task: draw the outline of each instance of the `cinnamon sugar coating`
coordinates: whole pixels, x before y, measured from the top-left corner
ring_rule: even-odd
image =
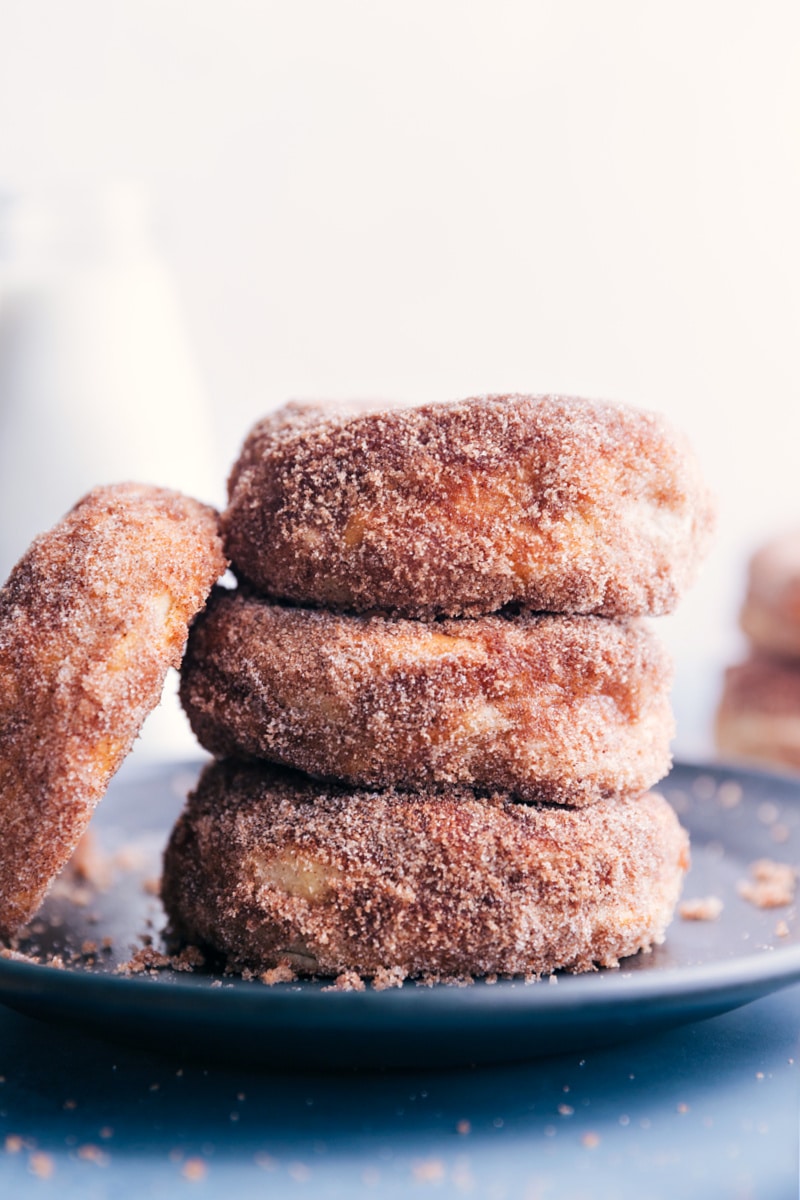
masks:
[[[740,620],[742,628],[755,647],[767,653],[800,660],[800,530],[775,538],[756,552],[750,561],[746,596]]]
[[[800,769],[800,664],[778,660],[755,652],[749,659],[726,670],[722,695],[716,716],[716,746],[723,755],[742,760]]]
[[[215,756],[254,756],[355,785],[425,787],[457,783],[505,791],[521,799],[582,805],[606,796],[644,792],[668,771],[673,721],[669,698],[671,663],[659,641],[640,621],[524,614],[429,622],[277,606],[255,595],[219,589],[192,629],[182,669],[181,698],[197,738]]]
[[[162,896],[175,933],[210,946],[240,964],[260,971],[288,959],[299,973],[333,975],[350,970],[370,977],[390,970],[399,977],[535,973],[618,965],[619,960],[662,941],[676,904],[688,860],[688,839],[667,802],[651,792],[636,800],[612,800],[580,810],[515,804],[501,795],[482,797],[464,789],[450,788],[443,793],[353,792],[278,768],[229,762],[208,766],[174,830],[165,855]]]
[[[486,396],[452,403],[363,414],[332,412],[319,405],[291,404],[254,426],[229,479],[229,506],[223,518],[227,551],[238,572],[271,597],[356,611],[385,610],[412,617],[481,615],[517,602],[538,610],[615,616],[669,613],[692,578],[710,538],[713,508],[688,444],[657,415],[611,404],[562,396]]]
[[[147,714],[158,703],[168,666],[179,666],[189,623],[225,566],[215,511],[177,493],[132,483],[94,489],[55,527],[35,540],[0,592],[0,936],[11,936],[37,909],[52,879],[67,862],[107,785],[130,748]]]

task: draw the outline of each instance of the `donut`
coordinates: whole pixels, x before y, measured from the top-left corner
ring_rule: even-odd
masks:
[[[215,511],[177,493],[131,483],[97,488],[80,501],[58,525],[35,540],[0,592],[0,936],[9,937],[35,913],[52,879],[67,862],[110,779],[129,750],[147,714],[157,705],[168,666],[179,666],[189,622],[226,566]]]
[[[229,478],[229,505],[222,517],[226,548],[238,574],[272,598],[355,611],[387,611],[410,617],[481,615],[518,603],[536,610],[618,616],[669,613],[692,578],[711,534],[713,507],[688,444],[657,415],[612,404],[559,396],[507,395],[371,413],[336,412],[319,405],[293,403],[255,425]]]
[[[800,770],[800,665],[775,659],[755,652],[747,661],[727,669],[715,724],[716,744],[721,754],[730,758]]]
[[[800,658],[800,530],[783,535],[769,542],[754,554],[749,565],[747,591],[740,619],[741,627],[754,646],[767,653],[790,658]]]
[[[483,796],[454,786],[440,794],[352,791],[280,768],[229,761],[208,766],[172,833],[164,858],[162,896],[174,936],[210,947],[234,963],[262,971],[287,959],[299,974],[335,975],[350,970],[369,977],[389,969],[403,976],[445,977],[492,974],[542,974],[562,968],[575,972],[618,965],[619,960],[663,941],[688,864],[688,840],[668,802],[655,794],[576,809],[518,804],[499,794]]]
[[[251,593],[219,589],[192,628],[181,674],[181,700],[200,744],[217,756],[255,756],[358,786],[432,787],[455,783],[505,791],[523,800],[582,805],[610,795],[644,792],[669,770],[673,720],[669,697],[672,663],[655,635],[639,620],[523,613],[424,622],[376,615],[355,615],[277,605]]]

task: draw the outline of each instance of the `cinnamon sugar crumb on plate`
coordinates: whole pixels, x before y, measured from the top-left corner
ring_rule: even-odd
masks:
[[[761,909],[788,906],[794,900],[797,872],[793,866],[764,858],[756,861],[750,867],[751,879],[740,881],[737,889],[740,896]]]
[[[79,1158],[84,1161],[92,1162],[99,1167],[104,1167],[108,1166],[111,1160],[110,1154],[94,1144],[87,1144],[79,1147],[77,1153]]]
[[[55,1170],[55,1162],[51,1155],[43,1152],[36,1152],[30,1155],[29,1164],[29,1168],[32,1174],[41,1179],[47,1179],[51,1178]]]
[[[339,974],[334,980],[332,984],[322,989],[324,991],[364,991],[366,986],[360,975],[353,971],[346,971]]]
[[[191,1158],[186,1160],[181,1169],[181,1173],[184,1178],[190,1182],[202,1182],[206,1177],[208,1170],[206,1162],[200,1158]]]
[[[422,1183],[434,1183],[442,1181],[445,1176],[445,1164],[439,1159],[428,1159],[426,1160],[416,1160],[412,1167],[412,1173],[415,1181]]]
[[[120,964],[116,969],[116,973],[122,975],[135,975],[150,969],[164,969],[170,965],[169,956],[149,946],[145,946],[132,955],[128,961]]]
[[[178,954],[170,957],[170,964],[173,969],[180,972],[189,972],[204,966],[206,961],[205,956],[199,948],[192,945],[188,945]]]
[[[683,920],[694,921],[712,921],[718,919],[724,907],[723,901],[718,897],[713,895],[702,898],[695,898],[684,900],[679,904],[678,913]]]
[[[147,945],[134,953],[129,960],[117,966],[115,973],[128,976],[142,973],[146,971],[157,971],[169,968],[179,972],[190,972],[205,965],[205,956],[196,946],[188,945],[177,955],[168,955],[158,950],[151,945]]]
[[[406,973],[403,968],[397,967],[381,968],[376,971],[372,981],[372,986],[375,991],[381,991],[393,988],[401,988],[406,977]]]
[[[279,963],[276,967],[267,970],[260,974],[259,978],[262,983],[267,986],[273,986],[276,984],[286,982],[294,982],[297,977],[295,971],[287,962]]]
[[[98,891],[107,891],[113,881],[113,860],[100,849],[95,833],[90,827],[84,832],[61,877],[62,880],[75,880],[89,885]]]
[[[38,956],[29,955],[13,949],[5,948],[0,948],[0,958],[11,961],[37,964],[41,961]]]

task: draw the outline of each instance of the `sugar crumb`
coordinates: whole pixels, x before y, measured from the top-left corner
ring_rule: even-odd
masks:
[[[146,971],[150,973],[169,968],[179,972],[189,972],[205,964],[205,957],[196,946],[189,945],[176,955],[168,955],[158,950],[149,943],[153,940],[149,935],[143,935],[143,939],[146,943],[143,947],[134,953],[129,960],[117,966],[114,973],[127,976],[140,974]]]
[[[260,974],[259,979],[265,985],[270,987],[282,982],[294,982],[297,978],[295,972],[288,962],[278,963],[276,967],[269,969]]]
[[[372,986],[374,990],[379,991],[402,987],[404,981],[407,973],[402,967],[396,966],[388,968],[381,968],[376,972],[372,982]]]
[[[743,794],[743,790],[740,784],[735,781],[726,781],[721,783],[718,789],[717,799],[721,807],[728,809],[735,807],[740,804]]]
[[[428,1159],[424,1160],[416,1160],[412,1165],[412,1172],[414,1179],[418,1182],[437,1182],[443,1179],[445,1175],[445,1170],[444,1163],[438,1159]]]
[[[337,976],[332,984],[322,989],[324,991],[364,991],[366,986],[362,978],[354,971],[346,971],[341,973]]]
[[[51,1155],[43,1152],[34,1152],[29,1159],[29,1168],[32,1174],[36,1175],[39,1179],[47,1179],[51,1178],[55,1170],[55,1162]]]
[[[18,962],[23,962],[33,964],[37,964],[41,961],[38,957],[29,955],[17,950],[3,947],[0,951],[0,958],[11,961]]]
[[[723,911],[724,906],[723,902],[719,897],[712,895],[704,898],[693,898],[682,901],[678,909],[679,916],[684,920],[691,921],[712,921],[717,919]]]
[[[170,957],[170,964],[173,969],[180,972],[188,972],[204,966],[206,961],[205,957],[198,947],[192,945],[188,945],[178,954]]]
[[[113,860],[100,849],[94,830],[90,828],[82,835],[61,877],[60,881],[73,896],[77,888],[71,887],[77,880],[98,891],[107,891],[113,882]]]
[[[739,881],[737,890],[741,897],[760,908],[782,907],[791,904],[794,898],[796,881],[796,869],[788,864],[778,863],[768,859],[759,859],[750,866],[751,879]]]
[[[110,1155],[99,1147],[92,1144],[87,1144],[79,1147],[77,1153],[79,1158],[84,1161],[92,1162],[99,1167],[107,1167],[111,1160]]]
[[[206,1162],[201,1158],[194,1157],[186,1160],[181,1169],[181,1173],[184,1178],[191,1182],[202,1182],[205,1178],[208,1170]]]
[[[142,973],[147,970],[158,970],[167,968],[171,965],[169,956],[155,949],[151,946],[147,945],[134,953],[129,961],[119,964],[114,973],[128,976]]]

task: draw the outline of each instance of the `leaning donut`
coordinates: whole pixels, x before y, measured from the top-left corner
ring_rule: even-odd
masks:
[[[227,762],[208,767],[172,834],[165,856],[162,896],[175,934],[212,947],[238,964],[264,970],[287,957],[300,973],[330,975],[352,970],[368,977],[388,968],[403,976],[544,973],[563,968],[577,972],[607,966],[663,940],[688,863],[688,841],[667,801],[652,793],[635,800],[613,800],[581,810],[520,805],[498,795],[483,798],[453,787],[442,794],[353,792],[280,769]]]
[[[98,488],[87,495],[55,528],[35,540],[0,592],[0,936],[10,936],[36,911],[52,878],[66,863],[108,782],[126,754],[150,710],[158,703],[167,667],[179,665],[190,619],[202,607],[208,592],[225,567],[215,511],[172,491],[129,484]]]
[[[610,621],[600,617],[520,614],[425,622],[376,616],[348,615],[272,604],[255,595],[218,590],[192,630],[182,670],[181,699],[200,743],[217,756],[255,756],[355,785],[425,787],[456,783],[505,791],[524,800],[584,805],[605,796],[643,792],[669,769],[673,721],[668,693],[672,671],[667,653],[649,629],[636,620]]]
[[[747,592],[740,619],[743,630],[756,648],[767,653],[789,658],[800,658],[800,530],[774,539],[755,553],[749,565]]]
[[[453,403],[356,415],[327,412],[318,406],[291,405],[254,426],[229,480],[229,506],[223,519],[227,551],[239,573],[273,598],[359,611],[384,610],[412,617],[481,615],[515,602],[539,610],[614,616],[670,612],[691,579],[708,541],[713,509],[688,445],[658,416],[616,405],[561,396],[485,396]]]

